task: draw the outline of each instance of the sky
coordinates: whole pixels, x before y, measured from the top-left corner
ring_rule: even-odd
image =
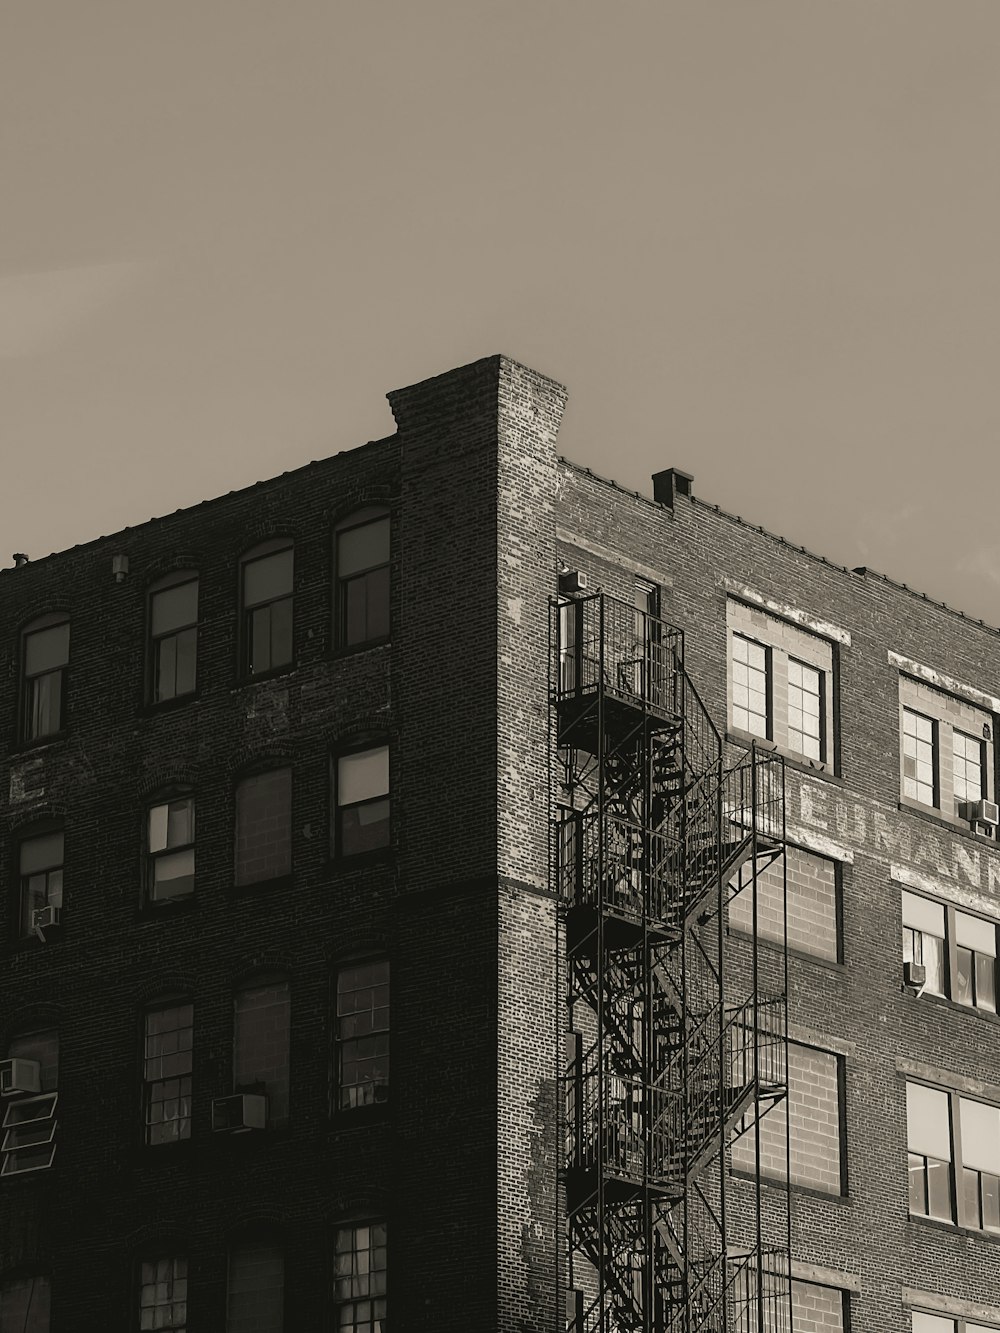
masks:
[[[674,465],[694,474],[696,494],[846,566],[868,565],[992,624],[1000,624],[1000,373],[1000,4],[992,0],[305,0],[0,0],[0,567],[18,550],[37,558],[393,432],[385,392],[500,351],[569,386],[559,452],[649,496],[651,473]]]

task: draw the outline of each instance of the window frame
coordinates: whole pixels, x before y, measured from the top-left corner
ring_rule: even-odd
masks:
[[[295,781],[293,764],[289,762],[276,762],[266,767],[257,767],[238,775],[233,792],[233,888],[240,890],[252,890],[265,885],[280,883],[290,878],[294,872],[294,837]],[[248,782],[277,773],[288,773],[287,867],[278,873],[256,878],[244,879],[240,877],[240,791]]]
[[[19,664],[20,688],[18,734],[20,743],[25,747],[49,743],[64,736],[67,729],[68,678],[72,645],[71,617],[68,612],[54,611],[37,617],[21,628],[19,639]],[[34,635],[58,628],[64,625],[67,627],[67,643],[64,661],[57,667],[29,675],[27,668],[28,639]],[[32,720],[36,703],[33,683],[57,672],[60,678],[58,686],[59,724],[55,729],[43,732],[33,730]]]
[[[334,1310],[337,1328],[345,1333],[357,1333],[358,1327],[356,1313],[350,1324],[341,1322],[339,1317],[342,1310],[347,1307],[370,1301],[373,1305],[381,1298],[383,1308],[368,1323],[368,1327],[374,1327],[376,1318],[384,1324],[388,1322],[388,1281],[389,1263],[388,1226],[384,1217],[344,1219],[335,1226],[332,1250],[333,1267],[331,1286],[332,1305]],[[376,1228],[382,1228],[382,1247],[385,1251],[385,1268],[381,1270],[375,1269],[369,1264],[368,1273],[384,1273],[383,1289],[382,1293],[352,1294],[345,1297],[338,1292],[337,1287],[340,1278],[337,1272],[337,1261],[341,1254],[340,1241],[343,1234],[352,1233],[351,1251],[344,1251],[353,1257],[361,1253],[357,1246],[356,1233],[365,1227],[370,1233]],[[369,1255],[378,1247],[370,1240],[368,1250]]]
[[[233,1256],[239,1252],[256,1249],[269,1249],[280,1257],[281,1267],[280,1330],[287,1328],[287,1284],[286,1280],[287,1258],[287,1249],[283,1236],[279,1233],[254,1227],[248,1231],[242,1231],[230,1239],[226,1253],[226,1333],[239,1333],[233,1323],[232,1302]]]
[[[189,1323],[188,1316],[190,1277],[190,1257],[186,1247],[172,1246],[168,1248],[164,1246],[153,1250],[146,1250],[140,1254],[135,1263],[135,1309],[138,1323],[141,1327],[142,1313],[143,1308],[150,1308],[155,1312],[158,1306],[144,1307],[142,1301],[144,1287],[158,1285],[155,1273],[152,1283],[144,1281],[144,1266],[158,1265],[166,1260],[172,1265],[170,1306],[181,1303],[173,1300],[173,1284],[182,1279],[185,1283],[184,1299],[185,1313],[182,1323],[173,1322],[155,1326],[164,1333],[185,1333]],[[179,1280],[174,1271],[178,1263],[184,1263],[184,1277]]]
[[[146,598],[147,640],[146,700],[150,707],[160,708],[191,700],[199,694],[199,682],[198,661],[200,644],[201,580],[199,570],[185,569],[171,572],[148,586]],[[168,639],[176,639],[194,629],[194,682],[191,689],[164,697],[157,697],[157,687],[160,645]],[[196,585],[195,600],[196,607],[194,620],[158,635],[154,633],[154,602],[157,596],[192,583]]]
[[[29,1325],[28,1320],[43,1317],[45,1333],[49,1332],[51,1309],[51,1275],[49,1271],[26,1265],[19,1265],[15,1268],[6,1270],[0,1278],[0,1311],[3,1308],[5,1293],[10,1296],[10,1289],[16,1285],[28,1285],[29,1291],[24,1311],[24,1322],[13,1327],[14,1333],[23,1328],[35,1327],[34,1321]],[[34,1312],[32,1307],[40,1295],[40,1308]]]
[[[394,825],[392,792],[393,784],[393,750],[388,736],[370,735],[353,739],[348,743],[332,751],[330,757],[331,812],[329,853],[332,860],[354,861],[361,858],[383,856],[393,851]],[[341,779],[340,766],[343,760],[375,753],[386,750],[386,792],[343,804],[340,798]],[[344,846],[343,813],[385,801],[388,806],[384,839],[374,846],[347,851]]]
[[[811,770],[838,775],[840,771],[838,712],[839,649],[836,640],[732,596],[727,598],[726,632],[727,696],[727,740],[762,745]],[[765,680],[766,710],[765,735],[740,725],[736,721],[735,641],[739,639],[760,649],[764,656],[763,672]],[[810,735],[790,723],[791,686],[789,675],[790,662],[818,675],[819,711],[818,759],[792,743],[793,731],[804,736]],[[806,712],[800,707],[801,721],[805,722]]]
[[[154,798],[144,807],[142,891],[143,905],[155,911],[164,910],[186,903],[190,903],[196,898],[197,882],[197,802],[193,788],[181,787],[161,794]],[[151,818],[154,810],[168,807],[167,826],[169,837],[169,806],[187,800],[191,805],[192,836],[190,842],[172,846],[168,845],[156,851],[151,849]],[[158,898],[154,896],[156,865],[160,861],[189,850],[192,854],[193,866],[191,877],[191,889],[187,893]]]
[[[141,1021],[140,1068],[142,1096],[142,1144],[147,1149],[170,1149],[191,1141],[193,1130],[195,1008],[192,1000],[183,994],[155,1000],[143,1008]],[[186,1008],[191,1010],[190,1022],[189,1069],[166,1077],[150,1078],[147,1071],[151,1060],[184,1053],[181,1047],[172,1052],[160,1052],[152,1057],[149,1053],[148,1044],[150,1037],[162,1034],[149,1032],[149,1022],[153,1015]],[[155,1122],[150,1119],[150,1112],[154,1103],[164,1105],[171,1100],[187,1103],[187,1114]],[[155,1141],[150,1135],[155,1124],[164,1125],[173,1123],[186,1127],[186,1133],[179,1131],[175,1137]],[[187,1084],[186,1095],[179,1087],[176,1098],[154,1098],[155,1090],[171,1082],[183,1083],[186,1078]],[[186,1031],[186,1027],[179,1026],[167,1030],[173,1032]]]
[[[65,889],[65,829],[62,821],[52,821],[40,826],[27,827],[17,834],[14,849],[13,881],[16,886],[16,909],[13,914],[16,937],[19,944],[24,944],[34,938],[34,929],[29,925],[25,929],[25,913],[26,881],[35,876],[23,874],[21,863],[24,847],[29,843],[59,835],[63,841],[62,858],[58,866],[54,864],[36,872],[46,876],[46,897],[43,906],[55,906],[62,911]],[[58,870],[60,877],[58,889],[53,893],[48,877]],[[58,896],[58,903],[52,900]]]
[[[909,929],[922,935],[933,933],[906,926],[903,921],[906,896],[942,910],[944,934],[942,938],[942,991],[925,990],[924,994],[974,1012],[997,1015],[1000,996],[1000,922],[946,901],[937,899],[904,886],[901,892],[901,938],[903,961],[922,961],[915,958],[908,960],[906,933]],[[959,944],[959,917],[972,919],[993,930],[996,953],[992,955],[993,1006],[976,1003],[979,983],[976,958],[991,956]],[[959,949],[965,949],[972,954],[970,973],[970,988],[971,1000],[967,1002],[956,995],[960,984]]]
[[[295,542],[293,537],[276,537],[258,544],[242,554],[239,560],[239,678],[246,683],[272,677],[295,669]],[[257,562],[286,552],[291,552],[291,587],[288,593],[248,603],[246,595],[246,574],[249,567]],[[271,613],[274,606],[289,603],[289,630],[288,659],[275,664],[271,656],[274,622]],[[269,612],[268,625],[269,665],[256,672],[253,667],[254,647],[254,634],[253,619],[255,612],[265,609]]]
[[[231,1065],[232,1087],[234,1095],[241,1093],[262,1092],[267,1098],[267,1129],[285,1128],[290,1121],[291,1105],[292,988],[290,977],[284,972],[276,971],[254,974],[242,980],[232,988],[232,1056]],[[237,1065],[239,1045],[241,1012],[239,1002],[241,997],[258,990],[280,987],[285,989],[284,1065],[285,1107],[282,1115],[275,1114],[274,1098],[270,1090],[271,1085],[264,1079],[249,1081],[238,1076]]]
[[[1000,1323],[984,1322],[978,1319],[974,1320],[958,1314],[952,1314],[938,1310],[933,1310],[912,1306],[909,1309],[911,1316],[909,1333],[912,1333],[913,1327],[912,1315],[918,1314],[927,1316],[951,1323],[951,1333],[1000,1333]]]
[[[904,1087],[921,1087],[946,1096],[948,1100],[948,1125],[950,1156],[948,1160],[951,1215],[948,1219],[927,1213],[914,1212],[912,1208],[912,1191],[908,1192],[908,1216],[984,1235],[1000,1237],[1000,1173],[986,1172],[964,1164],[963,1157],[963,1134],[961,1116],[961,1102],[985,1106],[998,1113],[998,1151],[1000,1151],[1000,1104],[964,1092],[960,1089],[943,1087],[919,1078],[906,1076]],[[965,1185],[965,1171],[973,1171],[980,1177],[987,1174],[996,1182],[994,1195],[997,1200],[997,1224],[989,1228],[972,1223],[969,1219],[969,1202]],[[910,1126],[907,1112],[906,1144],[909,1175],[913,1171],[912,1158],[918,1157],[939,1162],[945,1160],[914,1152],[910,1147]],[[983,1208],[981,1187],[979,1193],[979,1210]]]
[[[334,1021],[333,1025],[334,1045],[333,1114],[338,1115],[384,1105],[389,1101],[391,1082],[392,1001],[392,969],[388,956],[380,953],[355,957],[341,960],[337,967],[333,982]],[[340,1008],[342,978],[352,970],[384,964],[385,976],[383,981],[376,981],[369,987],[353,989],[375,989],[383,984],[387,989],[386,1022],[383,1028],[372,1027],[371,1032],[347,1038],[341,1034],[341,1020],[350,1016],[346,1011],[343,1015]],[[366,1039],[383,1035],[387,1038],[384,1059],[386,1074],[384,1083],[373,1081],[349,1084],[351,1089],[372,1088],[371,1099],[354,1102],[344,1102],[345,1085],[343,1073],[345,1048]],[[373,1004],[372,1013],[377,1012],[378,1007]]]
[[[382,505],[372,505],[354,511],[338,521],[334,528],[332,541],[334,618],[335,628],[334,641],[338,650],[345,652],[359,651],[392,640],[392,516],[389,507]],[[385,615],[387,628],[384,634],[368,635],[360,639],[348,639],[347,599],[349,583],[367,579],[386,570]],[[384,561],[344,576],[340,573],[342,561],[340,541],[345,534],[376,523],[386,523],[387,553]],[[366,629],[368,620],[368,596],[366,583]]]
[[[996,722],[994,715],[985,708],[900,671],[898,693],[898,750],[899,772],[898,790],[900,807],[920,812],[970,833],[970,823],[958,815],[958,799],[955,794],[958,757],[955,752],[955,736],[961,736],[980,743],[981,753],[982,799],[995,802],[997,789],[995,736]],[[931,804],[906,792],[905,726],[907,713],[928,721],[933,725],[933,800]],[[985,833],[976,830],[976,835],[995,839],[996,830]]]

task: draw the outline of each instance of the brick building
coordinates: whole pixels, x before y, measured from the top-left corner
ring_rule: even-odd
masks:
[[[996,846],[997,632],[869,571],[843,569],[702,502],[685,472],[657,473],[652,499],[623,490],[556,455],[565,391],[507,358],[490,358],[389,395],[397,433],[277,478],[0,574],[0,862],[4,933],[0,991],[0,1333],[81,1330],[458,1330],[697,1333],[802,1333],[977,1333],[1000,1328],[1000,1033],[995,1007],[1000,861]],[[718,1261],[699,1268],[695,1219],[722,1209]],[[697,1047],[697,1018],[712,1010],[720,1029]],[[710,1073],[697,1121],[692,1106],[701,1061]],[[615,1042],[635,1048],[634,1074]]]

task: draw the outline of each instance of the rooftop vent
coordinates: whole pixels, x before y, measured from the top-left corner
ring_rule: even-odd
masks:
[[[27,554],[21,553],[13,553],[14,567],[21,567],[29,562],[29,558]]]
[[[676,468],[670,468],[652,475],[654,501],[673,507],[675,496],[684,496],[691,497],[693,493],[693,475]]]

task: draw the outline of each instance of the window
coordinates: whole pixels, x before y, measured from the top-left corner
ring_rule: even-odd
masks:
[[[291,664],[293,653],[293,547],[288,541],[281,540],[267,543],[244,556],[241,563],[243,626],[243,669],[248,676],[258,676]]]
[[[904,890],[902,896],[903,960],[923,964],[926,970],[925,990],[968,1006],[996,1012],[997,1002],[997,923]]]
[[[382,1221],[348,1226],[339,1229],[336,1236],[335,1257],[334,1298],[337,1305],[336,1327],[342,1333],[386,1333],[386,1226]]]
[[[353,964],[341,970],[337,979],[338,1103],[341,1109],[373,1104],[387,1099],[389,1073],[389,965],[386,960]]]
[[[145,1140],[148,1145],[168,1144],[191,1138],[191,1119],[193,1023],[193,1006],[189,1003],[179,1003],[147,1012],[145,1019],[144,1064]]]
[[[336,759],[336,850],[344,857],[388,846],[390,839],[389,755],[388,745],[381,745],[374,748],[343,754]]]
[[[912,1311],[911,1333],[998,1333],[1000,1326],[970,1321],[960,1317],[945,1316],[917,1311]],[[798,1323],[796,1329],[798,1333]]]
[[[282,768],[245,778],[238,786],[236,796],[236,884],[243,885],[275,879],[291,873],[291,820],[292,780],[291,768]]]
[[[23,839],[19,847],[19,881],[20,885],[19,932],[22,937],[30,936],[34,930],[35,913],[45,907],[62,908],[64,836],[60,830]]]
[[[36,1062],[39,1072],[39,1092],[33,1095],[5,1098],[0,1147],[0,1174],[7,1176],[47,1169],[53,1165],[56,1149],[58,1091],[58,1034],[54,1028],[24,1033],[10,1041],[6,1058]]]
[[[284,1256],[280,1248],[261,1240],[236,1247],[230,1252],[228,1282],[228,1310],[227,1333],[282,1333],[284,1325]]]
[[[158,583],[150,592],[151,678],[151,697],[155,704],[193,693],[196,689],[197,669],[198,577],[188,572],[171,575]]]
[[[195,853],[195,822],[194,797],[187,795],[159,802],[149,809],[147,820],[147,849],[146,890],[149,901],[157,903],[174,901],[191,896],[194,891]]]
[[[340,641],[345,646],[357,646],[389,637],[390,630],[390,521],[388,513],[367,510],[353,516],[339,525],[336,531],[336,563]]]
[[[185,1333],[187,1325],[187,1259],[178,1255],[145,1260],[140,1264],[139,1325],[140,1330],[162,1330],[166,1333]]]
[[[66,615],[54,614],[39,618],[25,629],[22,636],[23,652],[22,740],[33,741],[57,735],[62,731],[64,723],[66,680],[69,651],[70,625]]]
[[[47,1276],[37,1274],[9,1278],[0,1285],[0,1333],[48,1333],[50,1312],[50,1285]]]
[[[268,1122],[272,1125],[287,1121],[289,1109],[289,1037],[290,1007],[288,982],[278,978],[239,990],[234,1000],[234,1086],[237,1091],[262,1087],[268,1098]]]
[[[992,715],[970,703],[907,676],[900,676],[900,760],[902,801],[932,811],[954,823],[970,824],[966,807],[982,800],[993,800],[993,768]],[[992,829],[980,824],[976,831],[992,834]]]
[[[964,1227],[1000,1234],[1000,1107],[962,1096],[957,1092],[908,1082],[906,1086],[909,1168],[909,1213],[954,1222]]]
[[[830,641],[742,603],[730,599],[726,613],[730,637],[729,690],[729,728],[738,735],[772,741],[779,750],[816,767],[833,769],[834,741],[833,705],[834,697],[834,647]]]
[[[844,1333],[845,1328],[849,1328],[845,1318],[846,1292],[837,1288],[793,1279],[791,1286],[794,1333]]]
[[[795,951],[836,962],[841,959],[840,867],[837,862],[788,844],[783,857],[772,861],[758,869],[756,880],[758,937],[781,943],[785,941],[785,906],[787,885],[787,947]],[[752,862],[744,863],[731,885],[736,895],[729,900],[729,923],[731,928],[747,933],[752,932],[755,885]]]
[[[788,1096],[762,1113],[760,1124],[760,1171],[764,1177],[784,1180],[786,1155],[786,1115],[790,1115],[790,1149],[787,1159],[793,1184],[833,1194],[846,1193],[845,1170],[846,1158],[841,1141],[841,1108],[843,1100],[843,1063],[840,1055],[789,1041],[788,1048]],[[732,1144],[732,1164],[735,1170],[754,1173],[756,1160],[752,1122],[747,1116],[743,1123],[743,1131]]]

